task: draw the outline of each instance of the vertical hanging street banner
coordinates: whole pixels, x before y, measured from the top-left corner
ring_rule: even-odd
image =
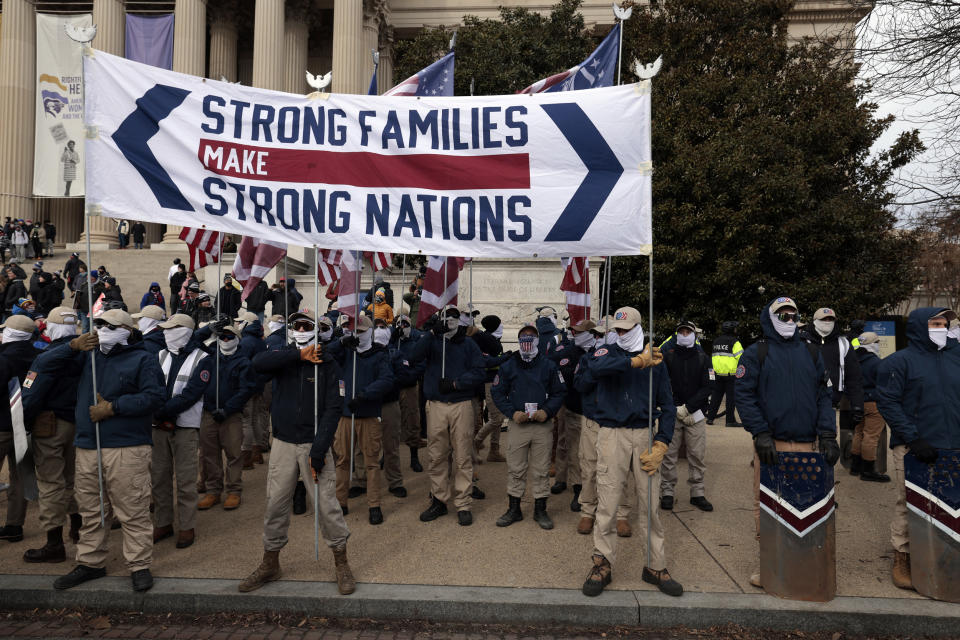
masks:
[[[39,196],[62,197],[84,196],[84,144],[82,46],[68,37],[64,30],[64,25],[91,26],[91,15],[58,15],[37,13],[36,17],[37,43],[36,71],[37,75],[37,94],[35,128],[34,176],[33,194]]]
[[[154,15],[139,15],[127,13],[126,17],[125,40],[125,53],[127,59],[165,69],[172,69],[174,26],[174,14]]]
[[[101,215],[223,231],[277,243],[379,252],[474,257],[556,257],[574,255],[639,255],[651,252],[650,82],[568,92],[469,97],[314,94],[306,97],[214,81],[150,67],[97,51],[83,57],[87,90],[88,157],[87,204]]]

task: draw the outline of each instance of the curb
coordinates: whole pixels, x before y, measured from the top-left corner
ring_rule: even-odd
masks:
[[[271,611],[349,619],[414,619],[441,622],[550,626],[638,626],[646,628],[688,627],[702,629],[717,625],[733,624],[751,628],[768,628],[798,631],[839,631],[854,634],[955,636],[960,626],[960,605],[930,600],[840,597],[826,604],[784,600],[763,594],[689,593],[678,599],[649,591],[608,591],[598,598],[585,598],[579,590],[379,584],[360,584],[356,594],[340,597],[333,582],[276,581],[253,593],[242,594],[236,591],[237,580],[211,579],[157,578],[153,589],[144,594],[132,592],[128,578],[110,577],[96,580],[67,591],[52,590],[52,576],[0,575],[0,609],[83,608],[106,612],[180,613],[201,615],[228,612],[256,612]]]

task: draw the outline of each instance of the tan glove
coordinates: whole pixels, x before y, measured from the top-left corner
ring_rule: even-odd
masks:
[[[82,334],[81,335],[71,340],[69,343],[70,348],[75,351],[89,351],[98,346],[99,342],[98,335],[94,332]]]
[[[111,402],[105,400],[99,393],[97,396],[98,402],[94,405],[89,407],[89,416],[93,422],[100,422],[113,416],[114,416],[114,410]]]
[[[547,414],[543,409],[539,409],[531,416],[532,420],[541,423],[545,422],[548,418]]]
[[[317,345],[310,345],[300,350],[300,360],[311,363],[318,364],[323,362],[320,356],[322,353],[322,348],[318,348]]]
[[[651,476],[657,472],[668,449],[667,445],[660,441],[655,441],[651,450],[649,449],[639,456],[641,463],[641,468]]]
[[[683,421],[686,417],[690,415],[685,405],[680,405],[676,407],[676,415],[677,419]]]
[[[529,417],[525,412],[521,411],[515,411],[512,418],[515,423],[521,424],[525,423],[529,421]]]
[[[652,347],[648,344],[640,354],[631,358],[631,366],[634,368],[646,368],[658,365],[662,362],[663,357],[659,347]]]

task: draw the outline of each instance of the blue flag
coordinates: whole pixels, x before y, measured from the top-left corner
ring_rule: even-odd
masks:
[[[368,95],[378,95],[377,86],[377,75],[378,65],[375,65],[368,90]]]
[[[450,52],[440,59],[384,93],[385,96],[453,96],[454,66],[454,51]]]
[[[562,72],[538,81],[518,93],[524,93],[557,92],[613,86],[615,80],[621,22],[617,22],[609,34],[593,52],[580,64]]]

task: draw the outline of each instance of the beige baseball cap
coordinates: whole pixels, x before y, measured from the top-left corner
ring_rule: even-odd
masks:
[[[48,314],[46,319],[48,323],[68,325],[72,325],[77,323],[78,316],[76,310],[68,307],[56,307]]]
[[[147,305],[138,313],[130,315],[132,319],[137,320],[141,318],[148,318],[161,321],[166,319],[166,314],[163,308],[156,305]]]
[[[17,314],[9,317],[0,327],[1,328],[9,328],[30,333],[36,329],[36,325],[30,317],[22,314]]]
[[[239,338],[241,337],[241,330],[235,326],[231,325],[227,325],[223,327],[222,331],[230,333]]]
[[[257,321],[258,319],[257,315],[253,313],[243,309],[241,309],[236,317],[235,321],[240,322],[245,322],[249,323]]]
[[[813,320],[819,320],[830,317],[836,319],[837,315],[835,311],[831,308],[824,307],[816,310],[813,317]]]
[[[101,320],[113,326],[123,326],[132,329],[136,328],[136,324],[128,312],[119,309],[109,309],[100,315],[96,320]]]
[[[799,310],[796,302],[790,297],[783,296],[778,298],[770,305],[770,311],[774,313],[778,312],[781,308],[790,307]]]
[[[178,327],[185,327],[194,330],[196,327],[194,320],[190,315],[182,313],[175,313],[169,317],[166,321],[159,324],[158,327],[162,329],[170,329]]]
[[[597,327],[596,323],[589,319],[583,319],[571,328],[574,330],[580,332],[592,331]]]
[[[620,329],[629,330],[641,322],[642,317],[639,311],[631,307],[621,307],[613,314],[611,326],[614,329]]]
[[[874,332],[863,332],[858,338],[861,345],[865,345],[872,344],[879,342],[879,336]]]

